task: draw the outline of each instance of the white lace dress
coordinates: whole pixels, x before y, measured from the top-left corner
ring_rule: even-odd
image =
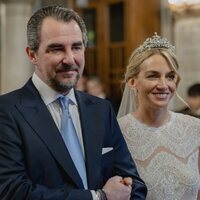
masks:
[[[147,200],[197,200],[197,196],[200,184],[200,181],[198,165],[198,158],[200,143],[200,119],[178,113],[171,112],[170,121],[161,127],[157,128],[147,126],[138,121],[131,113],[119,119],[119,123],[130,151],[136,164],[139,174],[146,184],[148,189]]]

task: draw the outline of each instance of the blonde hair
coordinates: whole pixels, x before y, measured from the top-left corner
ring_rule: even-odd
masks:
[[[167,61],[168,62],[170,67],[176,74],[178,78],[177,79],[177,86],[180,81],[180,76],[178,72],[179,66],[176,56],[172,52],[167,49],[161,48],[153,48],[142,52],[138,52],[137,49],[132,53],[129,59],[129,62],[126,68],[126,71],[124,76],[124,80],[125,84],[130,79],[136,77],[140,73],[141,69],[141,65],[144,61],[145,60],[153,55],[160,55],[164,57]]]

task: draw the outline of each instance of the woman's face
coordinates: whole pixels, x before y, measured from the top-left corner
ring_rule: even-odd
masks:
[[[141,71],[140,72],[136,78],[130,80],[129,83],[130,87],[134,87],[137,91],[138,99],[138,108],[142,106],[144,108],[167,108],[168,105],[170,100],[174,94],[176,88],[177,76],[175,72],[171,69],[166,59],[161,55],[152,55],[143,62],[140,67]]]

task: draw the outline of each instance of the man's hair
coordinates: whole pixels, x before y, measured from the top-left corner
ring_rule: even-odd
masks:
[[[51,6],[47,6],[40,9],[35,12],[30,19],[27,24],[27,42],[30,49],[36,52],[38,49],[40,44],[41,30],[42,23],[44,19],[48,17],[52,17],[58,21],[69,22],[73,20],[76,21],[80,28],[82,32],[83,42],[86,47],[87,41],[87,30],[84,22],[82,18],[74,11],[70,9],[55,5],[49,5]]]
[[[200,96],[200,83],[196,83],[194,84],[188,88],[188,96],[190,97],[193,96],[191,97],[196,96]]]

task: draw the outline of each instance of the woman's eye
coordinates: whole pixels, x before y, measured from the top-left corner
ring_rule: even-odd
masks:
[[[174,74],[172,75],[167,76],[168,80],[174,80],[175,79],[175,75]]]
[[[157,78],[157,75],[153,74],[152,75],[148,75],[147,78],[152,79]]]

